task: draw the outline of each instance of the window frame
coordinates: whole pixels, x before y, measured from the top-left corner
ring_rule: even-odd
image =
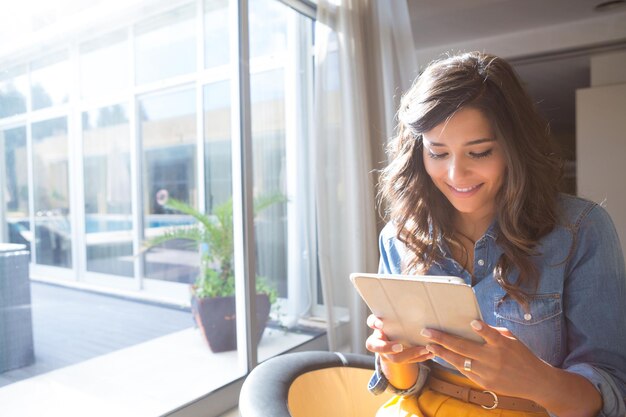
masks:
[[[83,98],[79,84],[71,84],[68,101],[62,104],[33,110],[30,82],[30,63],[41,58],[38,54],[28,55],[27,70],[29,81],[26,100],[27,112],[0,119],[0,131],[25,125],[28,161],[30,226],[34,232],[32,123],[59,117],[66,117],[68,129],[68,169],[72,174],[69,183],[73,266],[69,269],[36,264],[35,244],[32,250],[31,275],[42,281],[65,281],[79,287],[90,285],[100,286],[115,280],[120,294],[129,294],[146,285],[141,259],[134,260],[134,279],[87,271],[85,237],[84,176],[74,173],[84,173],[83,133],[82,118],[83,112],[123,102],[128,107],[130,139],[133,250],[136,254],[142,248],[143,220],[141,144],[137,116],[138,100],[148,94],[186,88],[191,85],[196,91],[196,116],[198,209],[205,210],[204,110],[203,93],[205,84],[226,79],[231,83],[231,122],[234,213],[241,213],[235,216],[235,262],[237,297],[237,314],[247,319],[238,321],[237,333],[239,340],[245,340],[245,347],[237,351],[244,376],[258,364],[257,352],[252,343],[255,283],[255,246],[252,206],[252,169],[252,147],[250,87],[251,64],[261,64],[258,72],[271,69],[271,65],[262,65],[262,59],[249,59],[248,0],[230,0],[231,65],[214,69],[204,69],[204,0],[192,0],[196,5],[196,72],[139,85],[135,77],[135,54],[134,29],[137,22],[122,21],[119,25],[108,27],[106,31],[93,32],[91,37],[75,41],[61,42],[62,48],[52,48],[53,53],[67,53],[73,79],[80,79],[80,46],[118,32],[125,31],[129,57],[128,63],[129,89],[97,98],[89,97]],[[199,399],[182,406],[168,415],[179,416],[220,414],[236,405],[239,390],[243,381],[243,377]],[[292,9],[315,22],[316,5],[309,0],[275,0]],[[285,127],[287,140],[304,132],[311,138],[312,123],[307,122]],[[328,349],[325,334],[302,345],[295,350]],[[150,16],[162,14],[191,2],[178,1],[151,12]],[[172,290],[168,285],[154,285],[162,289],[151,296],[158,301],[172,302],[164,295]],[[316,282],[318,277],[311,274],[311,295],[313,307],[317,306]],[[313,92],[313,66],[304,75],[307,91]],[[286,88],[288,102],[297,102],[296,93]],[[289,274],[288,289],[295,282],[297,275]],[[4,221],[5,207],[0,208],[0,221]],[[289,166],[290,176],[299,171],[293,166]],[[312,109],[313,96],[309,96],[308,108]],[[294,114],[299,110],[288,107],[288,112]],[[298,66],[296,62],[289,62],[285,65]],[[314,234],[314,224],[309,232]],[[303,52],[312,55],[313,50]]]

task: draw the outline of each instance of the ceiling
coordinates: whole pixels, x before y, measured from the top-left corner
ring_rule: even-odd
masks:
[[[611,11],[595,12],[593,7],[604,0],[438,0],[408,0],[409,10],[415,44],[423,48],[455,43],[466,38],[480,38],[496,36],[500,34],[513,32],[597,17]],[[626,3],[621,10],[626,9]]]
[[[481,39],[496,39],[500,36],[558,25],[626,12],[626,2],[620,7],[600,12],[593,9],[601,0],[408,0],[409,11],[414,41],[417,50],[446,50],[446,46],[467,43],[468,40]],[[531,95],[544,115],[551,123],[553,129],[574,132],[575,126],[575,89],[590,87],[590,58],[588,54],[576,54],[563,57],[543,53],[541,59],[512,60],[512,62]],[[624,25],[626,25],[626,14],[624,14]]]

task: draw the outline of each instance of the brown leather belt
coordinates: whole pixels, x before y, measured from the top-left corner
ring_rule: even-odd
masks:
[[[426,386],[434,391],[460,400],[469,403],[479,405],[485,409],[504,409],[516,411],[535,412],[545,412],[545,409],[532,401],[515,397],[504,396],[500,396],[491,391],[481,391],[472,389],[469,387],[453,384],[431,376],[430,375]]]

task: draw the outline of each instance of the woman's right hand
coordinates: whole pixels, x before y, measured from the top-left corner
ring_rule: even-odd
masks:
[[[398,342],[389,341],[383,330],[384,324],[382,320],[372,314],[367,319],[367,324],[373,331],[366,341],[366,347],[370,352],[377,353],[380,357],[382,361],[389,362],[396,364],[412,364],[425,361],[434,357],[424,346],[404,346]]]
[[[418,379],[419,373],[419,368],[418,363],[433,358],[433,354],[427,350],[424,346],[404,346],[400,343],[389,341],[383,330],[384,326],[384,322],[374,315],[370,315],[367,320],[368,326],[373,329],[373,332],[366,341],[366,349],[379,355],[381,370],[391,385],[400,390],[408,389],[415,384]]]

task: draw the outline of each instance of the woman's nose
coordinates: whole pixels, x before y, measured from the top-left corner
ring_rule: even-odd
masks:
[[[468,167],[465,161],[463,161],[463,158],[459,158],[455,157],[450,159],[450,163],[448,167],[448,177],[450,181],[454,184],[458,184],[457,181],[462,179],[466,175]]]

